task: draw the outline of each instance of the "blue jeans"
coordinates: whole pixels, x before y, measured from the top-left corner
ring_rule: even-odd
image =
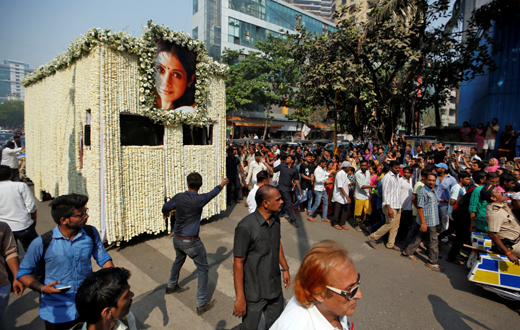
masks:
[[[319,206],[321,201],[323,201],[323,205],[322,220],[323,220],[327,219],[328,211],[328,202],[327,195],[326,191],[315,191],[315,195],[316,197],[315,202],[310,212],[310,216],[313,216]]]
[[[197,308],[205,305],[207,301],[208,268],[209,269],[206,255],[206,251],[204,246],[200,239],[191,240],[183,240],[174,236],[173,239],[174,248],[176,252],[176,258],[172,266],[170,277],[168,281],[168,287],[172,288],[178,284],[180,270],[185,261],[187,255],[193,260],[198,270]]]
[[[312,208],[312,203],[313,197],[312,190],[308,189],[305,189],[302,194],[303,195],[299,195],[302,196],[302,199],[299,198],[298,193],[298,189],[296,189],[298,198],[296,202],[295,201],[294,206],[296,206],[300,204],[305,201],[304,197],[308,203],[307,205],[311,205]]]

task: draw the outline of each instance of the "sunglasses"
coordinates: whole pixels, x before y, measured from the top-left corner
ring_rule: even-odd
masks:
[[[328,286],[326,286],[326,288],[344,297],[349,301],[350,301],[354,298],[358,291],[360,286],[360,275],[358,272],[358,278],[356,284],[352,289],[348,291],[344,291],[339,289]]]

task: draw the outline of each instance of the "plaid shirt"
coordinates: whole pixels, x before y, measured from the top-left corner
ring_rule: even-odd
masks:
[[[430,189],[428,186],[424,185],[424,187],[418,192],[417,197],[417,205],[418,209],[422,208],[424,213],[424,217],[427,225],[427,227],[433,227],[439,224],[438,206],[436,193],[434,189]],[[419,217],[417,217],[417,222],[421,225],[421,221]]]

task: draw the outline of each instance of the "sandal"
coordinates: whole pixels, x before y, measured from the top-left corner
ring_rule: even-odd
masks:
[[[325,218],[325,219],[320,220],[323,222],[325,222],[330,223],[331,221],[330,220]]]
[[[340,230],[342,230],[342,228],[338,225],[334,225],[333,228]]]
[[[377,244],[376,239],[375,241],[372,237],[371,239],[371,236],[368,236],[369,244],[372,248],[376,249],[377,248]]]
[[[415,261],[419,260],[413,255],[408,255],[403,252],[400,255],[403,257],[407,258],[411,260]]]
[[[349,228],[344,225],[340,227],[345,230],[349,230]]]
[[[432,269],[433,270],[439,272],[444,272],[445,270],[444,268],[437,264],[432,264],[426,263],[425,266]]]
[[[315,223],[317,222],[313,217],[309,217],[308,219],[307,217],[307,220]]]
[[[393,250],[400,252],[401,252],[401,249],[399,247],[395,246],[391,248],[387,248]]]

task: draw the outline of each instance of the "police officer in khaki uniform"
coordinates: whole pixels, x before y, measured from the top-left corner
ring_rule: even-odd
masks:
[[[511,209],[505,202],[505,198],[500,190],[489,184],[486,184],[481,191],[481,198],[487,200],[486,219],[488,226],[488,234],[498,249],[504,253],[510,261],[519,266],[520,248],[520,226]]]

